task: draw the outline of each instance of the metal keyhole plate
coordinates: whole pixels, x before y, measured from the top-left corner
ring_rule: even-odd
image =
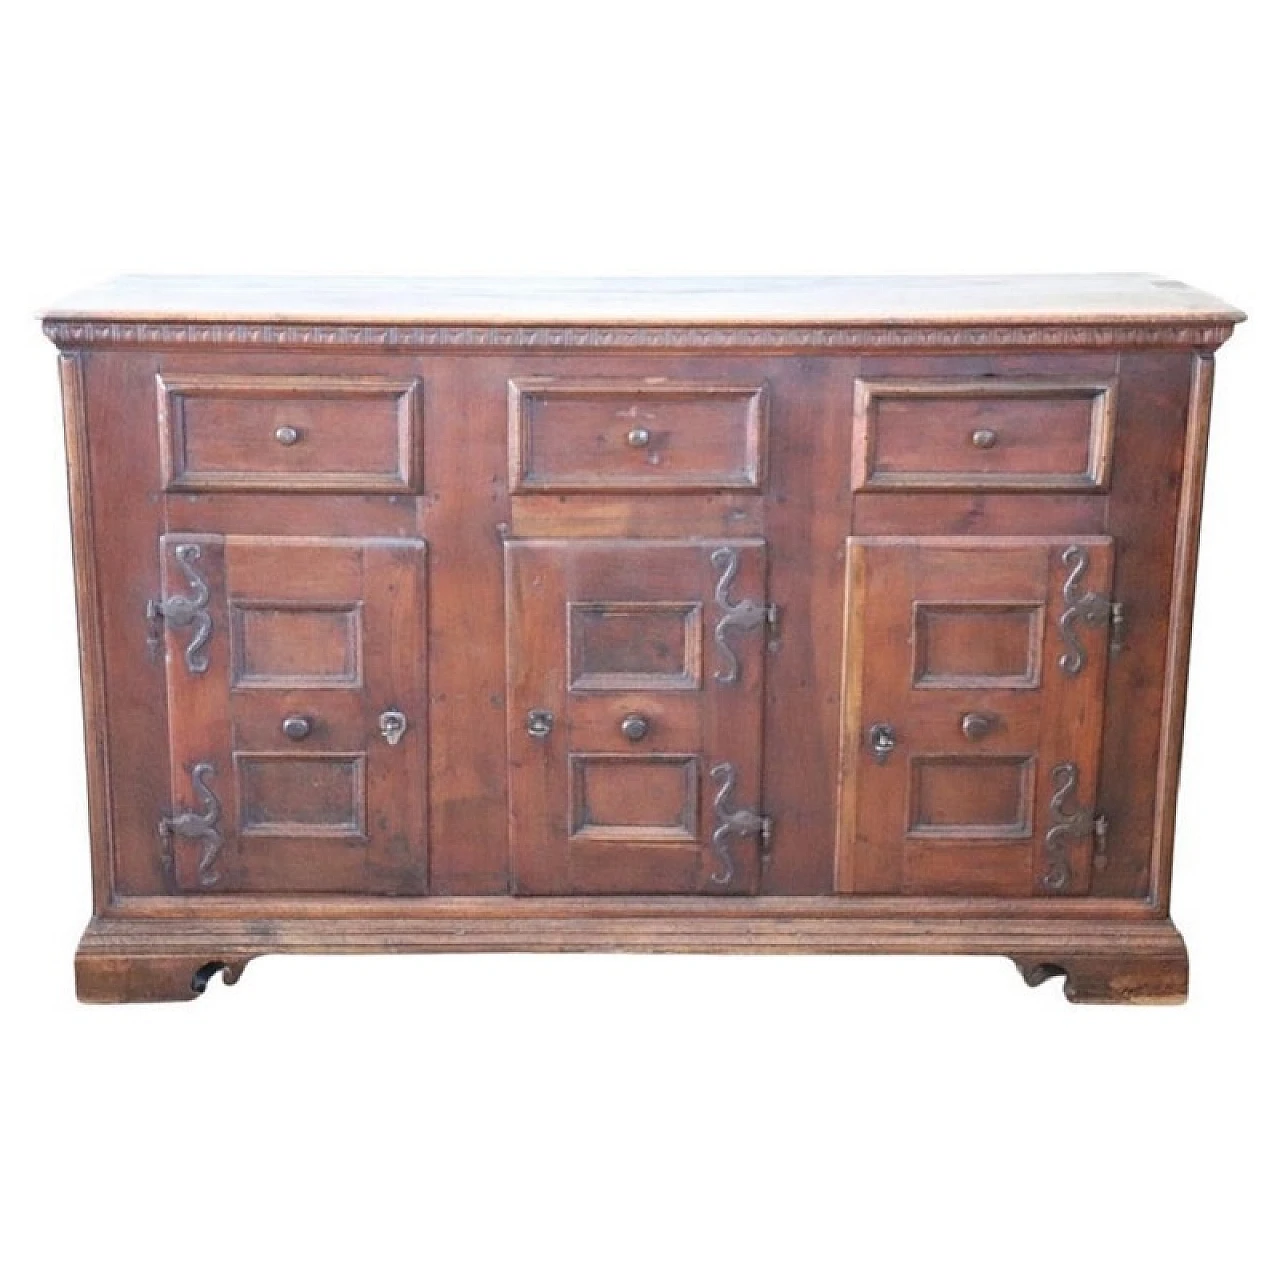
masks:
[[[395,709],[389,709],[381,714],[379,718],[379,731],[389,746],[397,745],[407,730],[407,719],[403,713]]]
[[[875,723],[868,731],[868,744],[877,763],[885,763],[897,744],[896,734],[892,725],[885,723]]]

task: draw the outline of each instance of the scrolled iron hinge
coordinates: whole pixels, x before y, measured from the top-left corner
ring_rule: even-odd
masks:
[[[720,866],[709,878],[717,885],[728,885],[735,875],[735,866],[730,850],[730,839],[758,836],[760,841],[762,869],[768,865],[770,847],[773,835],[773,822],[771,818],[746,808],[732,809],[729,797],[736,785],[738,771],[731,763],[722,762],[710,769],[710,776],[719,786],[714,803],[714,810],[717,823],[712,835],[712,845]]]
[[[1050,802],[1050,814],[1054,822],[1045,835],[1044,846],[1049,865],[1042,879],[1043,886],[1053,892],[1061,892],[1070,885],[1069,844],[1091,836],[1093,865],[1099,868],[1106,866],[1110,823],[1106,813],[1078,807],[1079,768],[1073,762],[1062,762],[1052,768],[1050,778],[1054,790]]]
[[[728,640],[730,630],[750,631],[762,626],[768,628],[771,644],[776,637],[779,623],[779,612],[776,605],[747,600],[731,603],[728,596],[739,569],[740,557],[736,549],[726,546],[715,549],[711,554],[712,565],[720,575],[715,588],[714,599],[722,613],[714,628],[714,640],[724,660],[724,667],[715,673],[714,679],[721,684],[733,684],[739,681],[741,674],[741,661]]]
[[[147,605],[146,616],[151,625],[150,646],[158,651],[161,641],[160,634],[163,622],[176,629],[192,628],[193,634],[185,648],[184,661],[189,674],[204,674],[209,668],[209,656],[205,650],[212,632],[212,620],[207,608],[210,597],[209,586],[196,567],[201,555],[201,548],[195,544],[179,544],[173,552],[193,592],[190,597],[172,595],[161,600],[150,600]]]
[[[1124,603],[1116,601],[1110,604],[1110,649],[1112,653],[1117,653],[1124,649],[1127,631],[1127,617]]]
[[[193,790],[205,806],[203,811],[181,810],[161,818],[159,824],[162,865],[169,883],[175,883],[173,837],[199,840],[203,846],[197,872],[201,886],[210,887],[216,884],[220,874],[216,863],[224,841],[218,825],[221,817],[221,804],[209,784],[209,779],[216,776],[216,768],[210,762],[199,762],[190,767]]]
[[[1083,670],[1087,662],[1087,655],[1076,631],[1076,624],[1092,627],[1108,626],[1110,630],[1110,648],[1114,653],[1123,647],[1126,621],[1124,603],[1111,601],[1097,592],[1083,590],[1082,581],[1090,566],[1090,557],[1083,547],[1073,544],[1062,553],[1061,561],[1068,570],[1062,592],[1064,609],[1059,619],[1059,629],[1065,652],[1059,657],[1058,665],[1067,675],[1074,676]]]
[[[1095,868],[1100,869],[1106,867],[1108,860],[1108,843],[1110,827],[1109,819],[1105,813],[1099,812],[1093,819],[1093,861]]]

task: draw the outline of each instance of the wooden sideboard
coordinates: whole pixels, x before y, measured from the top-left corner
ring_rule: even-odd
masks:
[[[1187,951],[1169,916],[1171,851],[1214,352],[1243,314],[1179,282],[1139,275],[1023,278],[519,281],[126,278],[62,303],[43,322],[61,352],[86,724],[95,912],[76,955],[78,994],[87,1001],[187,999],[264,952],[488,951],[926,952],[1009,955],[1032,983],[1064,973],[1067,997],[1084,1001],[1180,1000],[1187,990]]]

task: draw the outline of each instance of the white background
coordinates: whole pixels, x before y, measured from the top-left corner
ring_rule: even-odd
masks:
[[[1277,71],[1262,4],[697,4],[146,4],[119,1],[11,6],[0,33],[3,572],[0,938],[4,961],[0,1269],[15,1277],[114,1276],[768,1277],[1275,1275],[1277,1068],[1271,938],[1277,898],[1277,563],[1271,538],[1277,497]],[[1189,1006],[1132,1010],[1067,1006],[1056,986],[1031,993],[1002,959],[479,957],[258,960],[240,984],[184,1006],[85,1008],[73,1001],[71,954],[90,907],[75,634],[54,351],[39,335],[36,313],[67,290],[122,271],[434,273],[836,273],[1157,270],[1219,293],[1254,316],[1220,355],[1174,891],[1194,967]]]

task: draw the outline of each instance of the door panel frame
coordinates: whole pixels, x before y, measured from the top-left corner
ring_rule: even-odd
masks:
[[[176,533],[161,536],[162,589],[166,597],[185,588],[174,548],[182,544],[199,547],[197,563],[208,588],[209,633],[204,670],[192,672],[184,656],[191,629],[165,627],[171,809],[167,828],[171,892],[217,894],[254,893],[419,894],[427,891],[429,861],[428,547],[423,538],[231,536]],[[233,680],[233,615],[242,600],[252,606],[352,608],[360,624],[355,683],[299,678],[262,683]],[[238,762],[276,758],[354,761],[352,825],[310,829],[305,821],[255,832],[239,828],[244,801]],[[205,794],[193,775],[198,765],[203,786],[217,796],[216,850],[197,864],[183,815]],[[409,731],[395,747],[382,741],[378,723],[381,712],[393,706],[406,713]],[[280,729],[285,716],[305,713],[315,722],[303,741],[292,742]]]
[[[720,633],[741,659],[734,681],[716,680],[721,662],[716,630],[729,610],[715,596],[724,574],[712,553],[733,550],[738,571],[732,582],[732,604],[767,599],[767,548],[763,539],[507,539],[506,544],[511,892],[526,895],[752,893],[759,891],[762,858],[758,840],[737,826],[721,833],[728,820],[713,768],[730,763],[738,776],[731,800],[737,810],[759,813],[763,783],[765,627],[731,626]],[[627,841],[620,830],[589,838],[572,830],[578,795],[573,760],[697,760],[697,778],[685,817],[696,834],[685,840],[671,829],[636,827],[648,836]],[[685,671],[697,677],[655,681],[638,672],[628,688],[626,677],[573,681],[573,621],[594,605],[637,606],[635,616],[654,615],[662,605],[683,614],[697,630],[682,637]],[[628,744],[617,728],[630,712],[644,716],[652,724],[641,740]],[[526,717],[533,710],[548,710],[554,719],[547,738],[531,740]],[[728,862],[733,863],[727,884],[719,882]]]
[[[1103,744],[1109,627],[1063,623],[1073,599],[1067,586],[1072,565],[1063,558],[1071,547],[1085,550],[1088,560],[1087,588],[1108,604],[1114,578],[1115,540],[1098,535],[956,536],[851,536],[846,543],[846,617],[842,679],[842,722],[834,877],[837,894],[1051,896],[1088,894],[1091,885],[1093,816]],[[957,753],[949,748],[941,726],[976,708],[999,709],[999,734],[989,742],[953,740],[964,759],[1035,756],[1028,836],[995,835],[963,841],[959,832],[923,838],[911,835],[911,785],[916,760]],[[992,604],[1033,606],[1041,610],[1037,686],[967,679],[941,684],[919,682],[916,625],[922,603],[986,604],[982,591],[992,593]],[[909,725],[905,738],[882,764],[871,759],[864,741],[871,719],[882,719],[887,705],[894,708],[894,718]],[[1020,551],[1029,555],[1024,572],[1044,562],[1041,599],[1000,598],[1000,581],[1016,568]],[[867,838],[863,819],[901,802],[901,840]],[[1072,628],[1086,658],[1081,673],[1071,675],[1060,664],[1073,649],[1063,630]],[[929,557],[948,550],[966,555],[972,570],[957,578],[945,563],[929,563]],[[1053,807],[1063,780],[1053,771],[1068,762],[1076,766],[1074,785],[1064,805]],[[872,698],[867,685],[898,679],[900,666],[905,681]],[[1027,863],[1021,871],[1010,861],[1016,843],[1026,844]],[[1047,840],[1053,825],[1069,826],[1050,851]],[[1089,814],[1089,839],[1083,837],[1081,813]],[[945,599],[954,580],[954,600]]]

